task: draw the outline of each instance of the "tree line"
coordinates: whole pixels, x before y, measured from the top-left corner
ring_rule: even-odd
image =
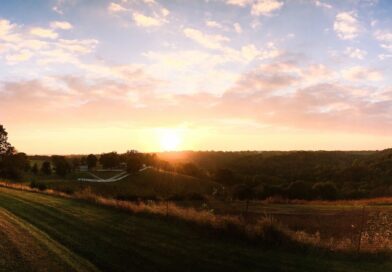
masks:
[[[91,170],[99,166],[106,169],[114,169],[120,167],[130,173],[134,173],[146,165],[167,171],[174,172],[205,180],[213,180],[222,186],[214,194],[219,197],[262,199],[273,197],[278,197],[294,199],[350,199],[385,196],[392,196],[392,149],[377,151],[295,151],[285,152],[281,151],[265,152],[250,151],[234,152],[217,152],[213,151],[197,152],[190,151],[182,152],[169,152],[153,154],[139,152],[131,150],[121,154],[114,152],[99,154],[90,154],[86,156],[29,156],[19,152],[8,142],[8,135],[4,127],[0,124],[0,177],[11,179],[21,178],[25,172],[31,172],[35,174],[66,176],[73,172],[78,171],[81,165],[86,165]],[[30,165],[30,160],[42,162]]]

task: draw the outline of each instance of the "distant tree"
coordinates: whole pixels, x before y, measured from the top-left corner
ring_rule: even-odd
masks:
[[[87,163],[87,157],[86,156],[82,156],[80,160],[80,162],[82,165],[86,165]]]
[[[140,170],[142,166],[144,161],[144,157],[143,154],[140,153],[135,150],[131,150],[126,153],[124,157],[125,157],[127,169],[128,174],[129,173],[134,173]]]
[[[334,200],[338,198],[338,192],[337,188],[335,184],[331,182],[317,182],[319,183],[315,183],[312,188],[314,197],[326,200]]]
[[[7,156],[11,155],[15,153],[15,149],[13,147],[8,141],[8,134],[3,125],[0,125],[0,160]]]
[[[95,168],[97,164],[98,159],[97,158],[95,155],[91,154],[87,156],[86,159],[86,163],[89,169]]]
[[[45,163],[44,161],[41,167],[41,172],[46,175],[51,175],[52,171],[51,167],[51,163],[49,161],[45,161]]]
[[[119,166],[120,160],[120,156],[115,152],[109,152],[111,153],[107,153],[101,154],[99,161],[101,165],[105,168],[114,168]]]
[[[27,169],[28,160],[26,154],[22,153],[16,153],[15,149],[8,141],[8,134],[4,127],[0,124],[0,177],[15,179],[19,178],[21,176],[21,172]]]
[[[31,172],[36,175],[38,172],[38,167],[37,163],[34,163],[31,169]]]
[[[288,187],[286,191],[287,192],[287,196],[292,199],[310,199],[313,197],[312,192],[312,188],[310,184],[302,181],[297,181],[292,183],[288,186]]]
[[[235,172],[230,169],[226,168],[220,168],[222,169],[218,169],[215,173],[214,179],[218,182],[222,184],[227,186],[231,186],[235,184],[239,184],[238,181],[238,177],[235,173]]]
[[[253,179],[249,180],[247,180],[243,183],[234,186],[233,189],[233,197],[240,200],[245,200],[246,202],[245,211],[245,215],[247,215],[250,201],[256,198],[256,197],[259,193],[256,189],[260,184]]]
[[[79,169],[81,162],[80,158],[78,157],[73,157],[70,159],[70,163],[73,171],[75,171]]]
[[[203,176],[203,172],[196,164],[192,163],[189,162],[189,163],[180,164],[177,171],[180,173],[191,176],[196,177],[201,177]]]
[[[3,156],[1,163],[0,172],[0,176],[1,176],[12,179],[17,179],[21,178],[22,174],[22,172],[29,168],[28,167],[29,162],[27,157],[25,153],[17,153],[15,154],[11,154]]]
[[[144,163],[149,166],[157,167],[158,165],[158,159],[156,154],[145,154],[145,156]]]
[[[157,160],[156,165],[157,168],[162,170],[169,171],[174,171],[174,168],[172,164],[165,160]]]
[[[66,157],[62,156],[52,156],[52,161],[57,175],[63,177],[67,175],[70,172],[71,168],[71,167]]]

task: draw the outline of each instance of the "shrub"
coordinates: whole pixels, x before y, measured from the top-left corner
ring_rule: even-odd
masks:
[[[312,188],[313,194],[318,198],[325,200],[334,200],[338,198],[338,191],[335,184],[331,182],[319,182],[315,184],[314,184]]]
[[[187,198],[192,201],[205,201],[206,199],[207,198],[203,195],[198,193],[192,193],[188,195]]]
[[[288,197],[292,199],[308,199],[312,198],[312,189],[310,185],[309,184],[302,181],[298,181],[291,183],[288,187],[286,191]]]
[[[30,184],[30,188],[37,189],[41,191],[43,191],[47,189],[47,186],[43,183],[38,182],[34,181],[33,180]]]

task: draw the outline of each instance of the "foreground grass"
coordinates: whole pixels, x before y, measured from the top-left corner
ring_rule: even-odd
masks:
[[[66,271],[90,271],[96,269],[103,271],[316,271],[391,271],[392,264],[390,260],[375,258],[353,258],[346,255],[307,253],[275,248],[268,249],[227,237],[218,236],[187,223],[151,215],[134,215],[107,207],[98,206],[81,201],[4,188],[0,188],[1,226],[10,225],[7,229],[20,229],[16,234],[1,232],[0,246],[1,252],[9,252],[0,256],[0,271],[61,271],[60,267]],[[24,258],[25,265],[18,260],[32,250],[42,258]],[[30,242],[23,245],[14,241],[18,237],[24,241],[28,238]]]

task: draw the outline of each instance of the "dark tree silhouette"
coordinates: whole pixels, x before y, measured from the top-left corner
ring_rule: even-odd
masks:
[[[15,153],[15,149],[12,146],[8,141],[8,134],[3,125],[0,125],[0,159],[5,156],[11,155]]]
[[[16,153],[15,149],[8,141],[8,134],[4,127],[0,124],[0,176],[12,179],[16,179],[20,178],[22,171],[28,169],[28,162],[26,154],[22,153]]]
[[[63,177],[67,175],[71,170],[70,164],[68,162],[65,156],[52,156],[52,161],[57,175]]]
[[[31,171],[33,174],[37,174],[38,172],[38,167],[37,163],[34,163],[31,169]]]
[[[86,157],[86,162],[89,170],[90,169],[95,168],[97,164],[98,159],[97,158],[95,155],[91,154]]]
[[[107,153],[101,154],[99,161],[104,168],[114,168],[119,166],[120,160],[120,156],[115,152],[109,152],[111,153]]]
[[[130,173],[134,173],[140,170],[142,166],[144,161],[144,155],[135,150],[131,150],[124,154],[125,160],[127,167],[127,172]]]
[[[45,161],[45,163],[44,161],[41,167],[41,172],[46,175],[50,175],[52,173],[51,164],[49,161]]]

